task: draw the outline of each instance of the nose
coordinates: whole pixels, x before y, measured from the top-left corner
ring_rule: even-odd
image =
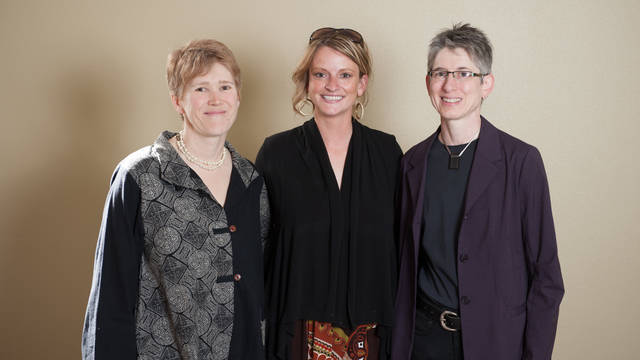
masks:
[[[211,91],[210,94],[209,100],[209,104],[215,104],[219,103],[221,94],[217,91]]]
[[[442,85],[444,90],[452,90],[456,88],[457,86],[457,79],[454,78],[454,74],[453,73],[449,73],[445,79]]]
[[[325,89],[329,91],[334,91],[338,88],[337,83],[336,77],[332,76],[329,76],[326,81],[325,84]]]

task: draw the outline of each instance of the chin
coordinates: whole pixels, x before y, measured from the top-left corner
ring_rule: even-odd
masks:
[[[228,133],[229,129],[208,129],[210,130],[206,131],[205,136],[210,137],[226,137],[227,133]]]
[[[319,111],[318,114],[324,117],[337,117],[343,115],[348,112],[346,109],[327,109],[327,111]],[[350,110],[350,109],[351,108],[347,109]]]

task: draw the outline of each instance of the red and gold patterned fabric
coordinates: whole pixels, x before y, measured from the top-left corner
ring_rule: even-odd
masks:
[[[342,328],[335,327],[328,323],[309,320],[305,322],[306,346],[307,360],[365,360],[369,359],[369,341],[368,337],[375,331],[376,324],[367,324],[359,326],[348,336]]]

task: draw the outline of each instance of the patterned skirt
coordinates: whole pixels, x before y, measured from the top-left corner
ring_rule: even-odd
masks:
[[[292,345],[292,360],[378,360],[378,355],[379,339],[375,334],[376,324],[366,324],[358,326],[352,332],[348,333],[343,329],[327,323],[310,320],[298,322],[296,326]]]

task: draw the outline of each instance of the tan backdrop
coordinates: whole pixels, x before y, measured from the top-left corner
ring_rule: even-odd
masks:
[[[252,160],[265,136],[294,126],[303,121],[290,110],[291,74],[313,29],[324,26],[353,27],[364,35],[374,56],[374,75],[364,123],[395,134],[404,151],[434,131],[439,120],[427,99],[424,83],[427,41],[440,29],[462,20],[484,29],[494,43],[496,87],[482,111],[495,125],[540,148],[545,160],[552,193],[560,256],[566,286],[555,349],[554,359],[633,359],[640,353],[637,300],[640,295],[638,255],[640,251],[640,167],[638,163],[640,56],[640,6],[636,0],[478,1],[449,2],[409,1],[243,1],[87,1],[5,0],[0,3],[0,72],[3,133],[0,155],[0,359],[71,359],[79,357],[81,328],[91,280],[93,256],[108,180],[116,164],[127,154],[152,142],[163,129],[177,129],[180,124],[169,102],[163,74],[167,52],[193,38],[213,37],[228,44],[241,62],[245,85],[240,113],[230,138],[240,151]]]

